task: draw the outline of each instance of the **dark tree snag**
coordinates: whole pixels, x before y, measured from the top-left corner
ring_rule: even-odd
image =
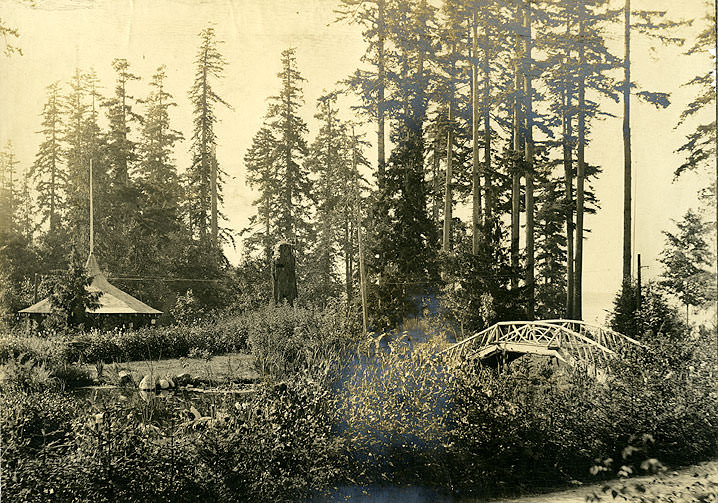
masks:
[[[294,251],[290,244],[285,242],[277,245],[272,262],[273,294],[273,299],[275,306],[286,300],[291,306],[297,297],[297,289]]]

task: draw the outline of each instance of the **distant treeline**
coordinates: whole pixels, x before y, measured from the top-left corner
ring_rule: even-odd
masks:
[[[630,104],[632,95],[660,107],[669,106],[669,93],[646,91],[631,82],[630,38],[634,35],[667,44],[683,44],[676,29],[683,24],[666,18],[665,12],[612,9],[606,0],[480,0],[444,0],[439,8],[426,0],[339,0],[337,21],[360,25],[368,48],[359,69],[317,101],[315,117],[321,124],[311,143],[303,112],[303,82],[294,48],[283,51],[278,94],[269,98],[265,120],[244,157],[247,181],[257,194],[249,227],[241,231],[246,253],[241,266],[230,267],[221,249],[233,236],[223,225],[222,192],[225,174],[215,154],[217,108],[230,106],[214,89],[227,63],[212,28],[202,30],[189,97],[193,105],[192,163],[178,168],[172,156],[176,142],[185,136],[170,124],[173,97],[165,90],[165,69],[159,66],[143,98],[130,95],[137,79],[126,60],[115,59],[116,85],[112,96],[102,96],[95,72],[77,69],[68,84],[51,83],[42,115],[42,139],[34,164],[21,175],[10,144],[4,151],[0,173],[3,247],[5,310],[26,305],[34,273],[62,268],[69,248],[87,249],[89,166],[93,162],[97,253],[104,267],[117,276],[218,280],[211,282],[145,280],[118,284],[164,309],[190,288],[206,309],[267,298],[273,249],[281,241],[294,243],[301,295],[318,303],[336,295],[358,303],[360,279],[364,276],[371,327],[388,327],[422,308],[421,302],[440,296],[449,318],[471,330],[504,319],[582,317],[584,216],[599,209],[591,184],[602,168],[585,154],[594,121],[607,113],[602,104],[609,100],[624,102],[623,146],[627,185],[624,231],[623,278],[631,281]],[[711,155],[713,128],[699,125],[683,148],[688,161],[675,172],[702,167]],[[681,118],[686,120],[713,100],[709,68],[692,82],[704,89]],[[338,95],[352,93],[359,98],[354,121],[341,120]],[[354,130],[364,120],[376,127],[376,161],[365,154],[369,142]],[[612,54],[607,41],[618,25],[624,28],[624,54]],[[715,41],[715,34],[707,28],[690,52],[706,51]],[[472,209],[468,222],[453,216],[458,204]],[[99,126],[100,114],[106,115],[106,129]]]

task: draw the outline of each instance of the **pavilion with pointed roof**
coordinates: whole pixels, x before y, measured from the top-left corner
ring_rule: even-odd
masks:
[[[106,277],[102,272],[94,255],[94,228],[92,174],[92,161],[90,161],[90,235],[89,245],[90,251],[86,264],[87,273],[91,278],[91,284],[86,288],[90,292],[97,292],[101,293],[98,300],[99,308],[85,310],[102,325],[107,325],[111,318],[116,318],[117,322],[127,321],[131,323],[136,322],[141,325],[143,321],[153,320],[163,312],[149,306],[131,295],[110,284]],[[50,297],[48,297],[18,312],[27,315],[33,318],[49,315],[51,311]]]

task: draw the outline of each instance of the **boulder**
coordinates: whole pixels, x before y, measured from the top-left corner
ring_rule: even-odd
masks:
[[[156,377],[151,374],[148,374],[143,377],[138,386],[141,391],[154,391],[157,387],[158,381]]]
[[[168,389],[170,388],[170,384],[168,380],[163,378],[159,380],[159,387],[164,390]]]
[[[175,376],[174,381],[177,387],[185,386],[191,384],[193,380],[191,375],[188,373],[180,373]]]
[[[120,371],[118,374],[117,383],[118,385],[123,386],[131,385],[133,382],[133,378],[131,373],[127,371]]]

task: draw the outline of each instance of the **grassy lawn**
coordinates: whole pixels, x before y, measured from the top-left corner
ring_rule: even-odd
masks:
[[[131,373],[134,381],[138,383],[145,374],[153,373],[161,377],[167,375],[173,377],[182,373],[187,373],[194,377],[220,384],[234,382],[243,382],[258,379],[260,375],[253,369],[254,357],[245,353],[230,353],[212,357],[208,360],[197,358],[179,358],[154,361],[148,360],[109,364],[104,366],[103,373],[106,379],[112,380],[112,376],[123,370]],[[91,378],[97,378],[97,370],[95,366],[89,364],[84,367],[91,372]]]

